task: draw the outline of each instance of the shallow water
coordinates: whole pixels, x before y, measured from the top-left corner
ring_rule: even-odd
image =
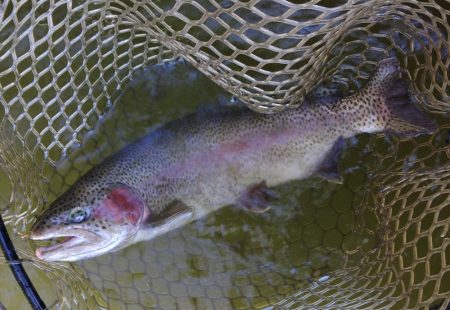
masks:
[[[143,307],[198,309],[244,309],[265,308],[293,294],[301,288],[333,280],[333,272],[344,267],[357,266],[363,256],[378,246],[379,236],[376,228],[380,219],[363,204],[370,189],[368,185],[371,174],[397,161],[408,171],[429,155],[432,148],[445,145],[444,133],[430,140],[429,136],[418,137],[414,141],[398,143],[397,138],[364,134],[348,141],[340,165],[345,182],[340,186],[316,177],[283,185],[276,188],[281,198],[273,208],[264,214],[251,214],[233,206],[229,206],[191,224],[151,241],[135,245],[115,253],[78,263],[93,286],[101,292],[103,305],[112,309],[139,309]],[[114,110],[105,117],[101,126],[88,137],[83,148],[73,154],[69,161],[60,163],[57,170],[50,175],[50,202],[88,169],[122,146],[147,133],[155,126],[197,110],[236,104],[230,96],[183,61],[179,61],[157,66],[139,73]],[[24,308],[26,303],[5,265],[0,264],[0,273],[6,285],[0,292],[0,301],[8,308]],[[58,295],[45,273],[26,263],[33,279],[48,305],[54,304]],[[431,166],[449,159],[437,152],[429,161]],[[3,204],[7,203],[8,195],[7,190],[2,192]],[[20,239],[15,238],[18,248],[22,247]],[[391,155],[394,151],[398,155],[395,160]],[[364,218],[364,226],[359,225]],[[430,146],[421,148],[421,144]]]

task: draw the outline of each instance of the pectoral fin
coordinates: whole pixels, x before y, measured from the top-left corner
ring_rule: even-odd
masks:
[[[188,218],[193,215],[193,209],[182,202],[183,201],[175,200],[169,204],[162,212],[156,215],[150,216],[147,222],[150,226],[157,227],[164,225],[180,220]]]
[[[316,173],[319,175],[332,182],[338,183],[342,183],[343,181],[341,174],[339,172],[338,163],[344,147],[345,145],[345,141],[341,136],[336,141],[333,146],[328,152],[325,156],[322,162],[317,166]]]
[[[261,213],[265,212],[270,209],[269,203],[278,197],[275,191],[268,188],[266,183],[267,182],[263,181],[259,183],[250,187],[240,196],[236,202],[237,205],[246,210],[257,213]]]

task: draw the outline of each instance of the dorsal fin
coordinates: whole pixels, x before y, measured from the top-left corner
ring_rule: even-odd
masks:
[[[322,85],[322,84],[314,88],[308,96],[308,97],[316,99],[318,99],[326,97],[342,97],[339,88],[334,85]]]

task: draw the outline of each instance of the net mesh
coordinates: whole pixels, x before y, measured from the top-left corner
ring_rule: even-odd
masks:
[[[121,146],[116,144],[95,157],[90,154],[98,147],[114,141],[115,136],[103,136],[105,124],[138,69],[179,57],[186,60],[202,73],[252,109],[262,112],[275,112],[283,108],[300,104],[305,95],[319,84],[338,88],[344,94],[352,93],[361,87],[378,61],[389,56],[397,57],[413,83],[415,99],[427,110],[440,114],[448,113],[450,90],[449,68],[450,22],[450,5],[448,1],[269,1],[263,0],[235,1],[61,1],[35,0],[17,1],[3,0],[0,4],[0,98],[1,105],[0,157],[10,190],[1,212],[16,232],[25,232],[37,212],[109,152]],[[115,256],[106,261],[99,260],[94,267],[34,262],[26,244],[23,253],[51,278],[60,296],[57,302],[64,307],[84,308],[157,305],[167,309],[196,300],[195,308],[259,308],[277,303],[282,307],[383,307],[414,308],[422,306],[448,306],[448,239],[448,144],[444,124],[440,133],[411,140],[386,141],[383,137],[375,137],[361,147],[355,146],[346,167],[364,164],[364,169],[352,169],[343,187],[333,192],[330,199],[349,199],[350,209],[318,209],[313,221],[304,225],[299,245],[293,245],[296,235],[285,232],[284,255],[292,248],[297,260],[308,247],[308,258],[297,263],[305,269],[302,277],[289,273],[294,262],[277,259],[279,269],[288,271],[274,275],[260,266],[273,261],[273,257],[252,264],[235,262],[225,271],[248,276],[222,284],[216,278],[212,263],[204,271],[213,277],[191,285],[203,287],[212,281],[221,290],[199,293],[185,284],[185,294],[177,301],[166,288],[181,282],[179,278],[164,274],[152,277],[146,270],[151,261],[143,258],[131,258],[127,266],[140,264],[141,284],[128,280],[123,270],[110,279],[111,274],[100,272],[114,266]],[[191,248],[206,237],[194,226],[168,237],[183,242],[191,234]],[[197,257],[214,250],[206,244],[198,252],[185,254],[196,257],[186,272],[201,271],[202,260]],[[340,227],[339,218],[351,216],[361,219],[357,232]],[[347,248],[348,240],[378,240],[376,250],[368,250],[369,245]],[[330,265],[314,263],[317,253],[335,254],[338,262]],[[260,287],[256,275],[262,275],[261,282],[271,277],[271,288]],[[89,166],[82,166],[75,158],[81,155],[90,157]],[[356,185],[370,179],[370,186],[362,194]],[[235,257],[236,251],[226,252],[223,248],[216,256]],[[318,218],[337,218],[328,225],[320,225]],[[161,250],[155,257],[181,254]],[[251,247],[243,251],[247,255],[263,252]],[[316,235],[322,238],[310,244],[310,237]],[[230,286],[238,286],[238,291],[230,294]],[[366,222],[365,217],[373,218],[376,224]],[[327,240],[332,243],[331,250],[326,248]],[[268,228],[267,237],[276,234]],[[400,171],[392,176],[385,171]],[[439,184],[426,183],[427,178]],[[354,264],[361,257],[362,264]],[[329,236],[342,236],[334,240]]]
[[[382,184],[371,198],[376,200],[376,209],[372,211],[379,219],[382,224],[378,227],[381,239],[377,249],[363,258],[360,266],[337,272],[330,280],[297,293],[278,303],[281,308],[332,308],[383,309],[425,309],[439,306],[443,309],[447,309],[450,301],[448,297],[450,270],[446,260],[449,254],[449,206],[450,196],[449,187],[450,169],[447,165],[437,169],[420,171],[413,173],[397,173],[386,175],[377,179],[377,184]]]

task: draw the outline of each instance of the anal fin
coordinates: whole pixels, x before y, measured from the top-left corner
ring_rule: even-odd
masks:
[[[339,171],[338,163],[344,147],[345,145],[345,140],[341,135],[335,142],[332,147],[327,153],[322,161],[317,167],[315,172],[319,175],[331,182],[338,183],[342,183],[343,179]]]
[[[236,202],[237,205],[246,210],[257,213],[261,213],[265,212],[269,210],[271,206],[268,204],[272,201],[278,198],[278,196],[274,190],[269,189],[265,181],[259,183],[251,186],[240,196]]]

